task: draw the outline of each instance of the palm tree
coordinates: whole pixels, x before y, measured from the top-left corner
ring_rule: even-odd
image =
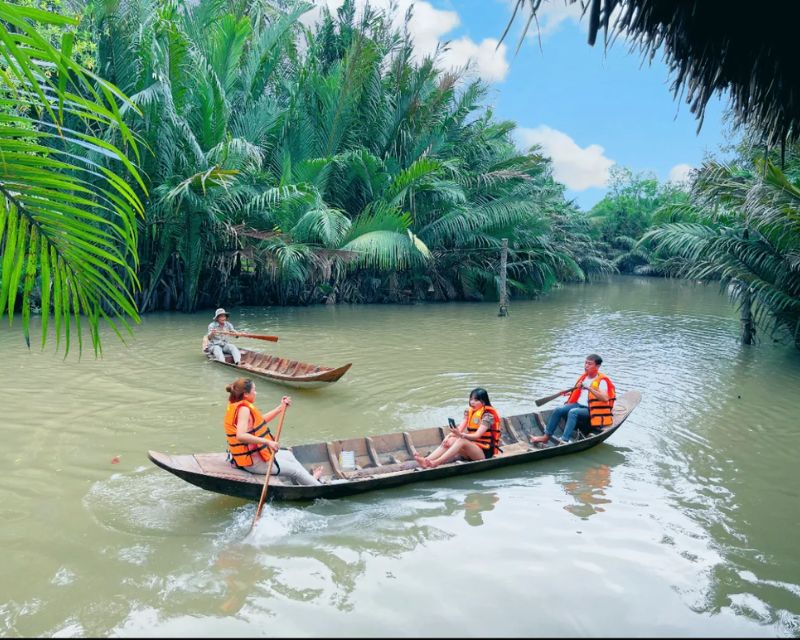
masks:
[[[357,17],[353,1],[347,0],[335,16],[326,11],[317,29],[305,29],[297,19],[310,5],[290,3],[291,11],[279,11],[261,0],[229,4],[206,0],[188,6],[157,0],[130,0],[116,5],[97,1],[91,14],[99,36],[97,67],[129,94],[144,114],[128,123],[154,152],[141,163],[151,187],[139,243],[142,310],[161,308],[189,310],[218,303],[238,304],[392,301],[432,296],[439,299],[495,297],[499,249],[502,237],[511,238],[511,285],[527,296],[547,288],[563,277],[581,279],[599,265],[574,237],[555,234],[551,217],[565,205],[563,190],[552,180],[549,161],[536,152],[520,153],[511,142],[512,123],[496,121],[482,102],[487,88],[479,82],[465,83],[459,73],[439,70],[437,54],[416,62],[407,32],[397,30],[387,14],[367,9]]]
[[[787,329],[798,349],[800,341],[800,181],[789,177],[767,159],[755,161],[752,168],[709,162],[701,170],[693,190],[693,208],[682,212],[689,221],[671,222],[655,228],[644,236],[643,242],[651,243],[659,250],[684,260],[679,273],[691,278],[718,280],[741,310],[743,343],[754,342],[756,326]]]
[[[0,316],[7,314],[10,322],[19,307],[25,340],[30,345],[30,314],[38,304],[42,314],[42,347],[48,336],[48,318],[54,317],[56,345],[64,339],[65,354],[69,351],[73,328],[82,351],[82,325],[85,318],[95,355],[100,351],[100,318],[106,319],[120,336],[118,323],[130,331],[129,321],[139,322],[133,295],[138,285],[135,273],[136,262],[137,220],[144,212],[137,191],[113,169],[120,171],[144,192],[144,185],[128,155],[138,160],[136,140],[120,115],[120,105],[128,104],[124,95],[114,86],[77,64],[71,57],[73,35],[65,29],[60,49],[53,46],[39,31],[46,26],[64,29],[76,21],[31,7],[19,7],[0,0],[0,222]]]

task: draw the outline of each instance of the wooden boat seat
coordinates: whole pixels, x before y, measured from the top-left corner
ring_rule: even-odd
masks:
[[[501,418],[501,422],[500,427],[501,431],[500,440],[500,447],[509,446],[521,440],[521,437],[510,420],[507,418]]]
[[[544,433],[544,424],[541,417],[537,412],[532,414],[528,414],[512,416],[507,419],[509,421],[514,432],[517,436],[517,441],[527,442],[530,435],[540,435]]]
[[[396,464],[384,465],[380,467],[373,467],[343,472],[343,477],[351,480],[356,479],[363,479],[376,476],[381,476],[399,472],[407,471],[416,467],[418,465],[414,460],[400,462]]]

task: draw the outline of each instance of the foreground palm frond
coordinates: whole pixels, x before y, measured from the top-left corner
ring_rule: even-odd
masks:
[[[118,104],[127,100],[116,88],[82,68],[70,58],[72,36],[65,34],[60,50],[55,48],[37,31],[43,25],[66,26],[71,20],[51,13],[0,2],[0,316],[7,314],[10,322],[19,307],[26,341],[30,346],[30,313],[38,302],[42,315],[42,346],[47,341],[49,316],[54,316],[57,348],[63,336],[65,353],[69,351],[73,326],[82,351],[82,321],[85,317],[95,354],[100,350],[99,319],[106,318],[119,336],[118,322],[129,330],[129,320],[139,322],[132,294],[138,285],[135,273],[136,259],[137,219],[144,212],[137,192],[108,166],[121,166],[143,192],[144,184],[126,154],[107,140],[117,138],[135,158],[137,143],[120,116]]]

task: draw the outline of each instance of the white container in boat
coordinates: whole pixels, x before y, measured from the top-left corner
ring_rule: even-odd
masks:
[[[342,469],[356,469],[355,456],[355,451],[346,451],[344,450],[340,452],[339,459],[340,465]]]

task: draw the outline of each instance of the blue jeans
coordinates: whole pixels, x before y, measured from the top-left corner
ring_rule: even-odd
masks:
[[[576,403],[568,403],[554,410],[549,419],[545,432],[547,436],[552,436],[558,427],[562,419],[566,416],[566,424],[561,439],[569,441],[579,418],[584,418],[588,420],[589,414],[589,410],[587,406]]]

